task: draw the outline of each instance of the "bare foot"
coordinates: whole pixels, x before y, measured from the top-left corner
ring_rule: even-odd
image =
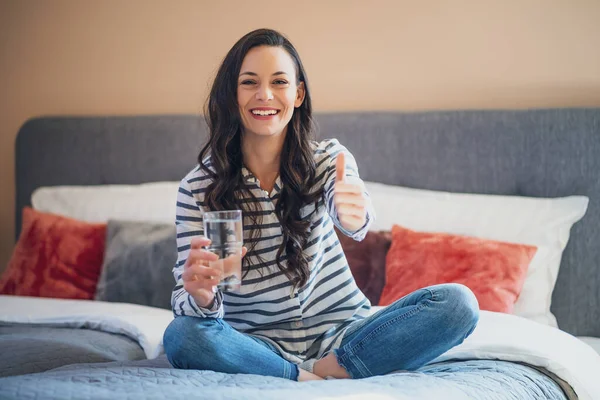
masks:
[[[299,373],[298,380],[299,382],[303,381],[318,380],[323,380],[323,378],[319,376],[299,368]]]
[[[325,357],[321,359],[314,363],[313,370],[314,374],[324,378],[330,376],[339,379],[346,379],[351,378],[347,372],[343,367],[339,365],[335,356],[334,353],[330,353]]]

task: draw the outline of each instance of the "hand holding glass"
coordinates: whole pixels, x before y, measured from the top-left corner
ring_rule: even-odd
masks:
[[[243,239],[243,229],[242,214],[241,210],[233,210],[229,211],[223,211],[207,212],[203,214],[204,230],[204,234],[211,242],[206,249],[220,257],[215,261],[209,261],[209,266],[218,269],[222,272],[222,278],[217,285],[223,292],[238,291],[241,286],[241,266]]]

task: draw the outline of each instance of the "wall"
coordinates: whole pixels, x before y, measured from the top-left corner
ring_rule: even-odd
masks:
[[[105,0],[101,1],[55,0],[0,0],[0,271],[4,268],[14,243],[14,140],[19,127],[30,117],[44,115],[194,113],[201,109],[210,80],[224,54],[240,36],[257,27],[272,27],[286,33],[301,53],[310,80],[316,111],[448,109],[459,108],[514,108],[580,106],[600,106],[600,1],[461,1],[443,2],[323,0],[263,2],[229,1]]]

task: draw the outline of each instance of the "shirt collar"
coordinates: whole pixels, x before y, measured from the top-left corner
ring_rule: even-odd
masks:
[[[250,170],[243,166],[242,169],[242,174],[243,178],[246,183],[254,184],[258,188],[262,190],[260,187],[260,183],[258,179],[254,176]],[[278,175],[275,182],[274,187],[270,195],[273,196],[281,191],[282,183],[280,175]]]
[[[242,175],[244,179],[245,182],[258,183],[258,179],[252,174],[250,170],[248,170],[244,165],[242,168]]]

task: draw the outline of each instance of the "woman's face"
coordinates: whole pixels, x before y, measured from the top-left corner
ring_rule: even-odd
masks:
[[[239,109],[245,133],[263,136],[279,135],[285,132],[288,123],[291,119],[295,108],[300,106],[304,98],[304,83],[297,85],[296,68],[293,60],[284,48],[269,46],[260,46],[252,49],[247,53],[243,61],[238,79],[237,94]]]

